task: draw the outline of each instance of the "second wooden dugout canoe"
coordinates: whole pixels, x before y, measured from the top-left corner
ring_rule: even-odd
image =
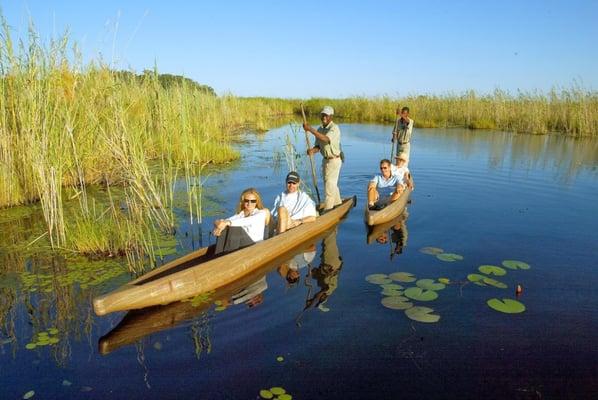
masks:
[[[304,224],[281,234],[247,247],[216,258],[211,257],[211,248],[201,249],[175,260],[140,277],[107,294],[97,297],[93,301],[94,312],[98,315],[104,315],[112,312],[144,308],[149,306],[162,305],[189,298],[224,286],[250,273],[261,266],[274,260],[282,254],[300,246],[305,242],[336,225],[343,219],[356,204],[356,196],[346,199],[338,206],[317,218],[315,222]]]
[[[412,191],[408,186],[403,192],[398,199],[380,210],[369,210],[366,201],[365,214],[364,218],[367,225],[372,226],[391,221],[400,215],[405,208],[407,204]]]

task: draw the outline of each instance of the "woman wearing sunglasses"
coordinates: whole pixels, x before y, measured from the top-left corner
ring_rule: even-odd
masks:
[[[265,228],[269,222],[270,218],[270,213],[268,209],[264,208],[260,193],[254,188],[248,188],[242,192],[236,211],[236,214],[226,219],[221,219],[214,221],[214,226],[213,235],[220,236],[224,229],[230,226],[242,228],[253,242],[258,242],[264,239]]]

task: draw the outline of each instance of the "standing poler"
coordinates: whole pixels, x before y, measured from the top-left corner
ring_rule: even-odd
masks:
[[[395,159],[398,160],[399,156],[404,155],[408,161],[410,157],[410,141],[414,124],[414,120],[409,117],[409,107],[403,107],[400,111],[397,107],[397,116],[400,115],[400,118],[396,122],[393,131],[392,142],[396,144],[397,148]]]
[[[331,120],[335,110],[330,106],[325,106],[320,113],[322,124],[317,130],[306,123],[302,124],[305,132],[311,132],[316,138],[315,146],[307,150],[308,155],[312,155],[319,151],[323,157],[322,166],[322,172],[325,188],[325,210],[329,210],[338,205],[342,202],[338,185],[338,181],[343,160],[342,161],[340,139],[341,133],[339,127]]]

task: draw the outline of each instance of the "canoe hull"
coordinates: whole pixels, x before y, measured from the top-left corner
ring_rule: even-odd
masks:
[[[204,262],[207,250],[203,249],[174,261],[133,281],[114,291],[93,299],[94,312],[98,315],[104,315],[112,312],[144,308],[150,306],[167,304],[220,288],[250,273],[261,266],[275,259],[283,253],[290,251],[339,223],[355,205],[357,199],[353,197],[344,200],[342,204],[320,216],[315,222],[301,225],[282,234],[243,249]],[[183,262],[190,265],[184,269],[169,274],[169,270],[176,270]],[[193,256],[196,252],[201,260],[197,265],[193,265]]]
[[[388,222],[399,216],[403,211],[408,203],[412,191],[409,187],[405,189],[398,199],[381,210],[369,210],[366,203],[364,219],[367,225],[372,226]]]

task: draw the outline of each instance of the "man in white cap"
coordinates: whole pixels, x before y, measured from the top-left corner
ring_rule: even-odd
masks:
[[[319,151],[323,157],[322,168],[322,172],[325,188],[325,210],[329,210],[338,205],[342,202],[338,185],[338,181],[342,164],[340,139],[341,135],[340,128],[331,120],[335,110],[330,106],[325,106],[320,113],[322,124],[317,130],[305,122],[303,125],[304,130],[313,134],[316,138],[315,146],[308,150],[308,155],[313,155]]]
[[[286,190],[277,196],[274,203],[272,215],[278,219],[277,224],[277,232],[281,233],[287,230],[303,224],[315,221],[317,214],[314,201],[310,198],[308,194],[299,189],[301,180],[299,174],[294,171],[290,171],[286,177]]]

